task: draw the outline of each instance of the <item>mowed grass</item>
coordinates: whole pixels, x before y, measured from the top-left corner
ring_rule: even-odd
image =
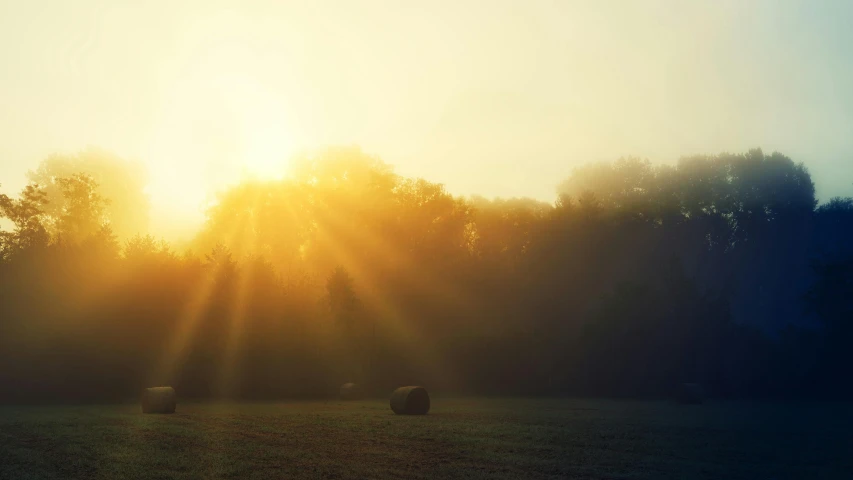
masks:
[[[66,407],[0,407],[0,478],[173,479],[220,478],[428,478],[723,479],[853,479],[853,408],[848,404],[711,403],[700,406],[685,406],[664,402],[552,399],[436,399],[428,416],[399,416],[392,413],[386,401],[261,403],[257,404],[179,404],[175,415],[142,415],[137,405]]]

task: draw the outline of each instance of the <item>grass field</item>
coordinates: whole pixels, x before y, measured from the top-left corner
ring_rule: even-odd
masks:
[[[561,478],[594,479],[641,478],[682,479],[853,479],[853,406],[842,404],[777,404],[713,403],[700,406],[684,406],[661,402],[537,399],[436,399],[428,416],[396,416],[385,401],[239,404],[179,404],[176,415],[142,415],[137,405],[69,407],[0,407],[0,479],[83,478],[89,479],[142,478]]]

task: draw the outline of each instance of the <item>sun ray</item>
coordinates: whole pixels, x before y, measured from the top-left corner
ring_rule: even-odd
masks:
[[[250,255],[238,274],[236,291],[229,307],[229,325],[223,357],[219,382],[216,390],[222,398],[231,399],[239,389],[239,354],[243,338],[248,304],[247,300],[251,290],[255,264],[257,260],[253,247],[255,242],[251,241],[255,234],[257,227],[257,210],[261,194],[258,190],[252,199],[248,213],[249,217],[248,224],[243,231],[243,243],[250,242]]]
[[[342,265],[354,274],[362,285],[359,294],[375,312],[376,316],[396,339],[405,344],[418,362],[449,378],[454,370],[446,366],[439,355],[424,349],[418,339],[421,334],[412,322],[406,322],[406,314],[400,303],[385,292],[378,267],[395,274],[395,279],[400,284],[453,304],[463,302],[458,290],[420,270],[415,274],[417,266],[410,255],[368,228],[357,228],[333,211],[325,208],[313,208],[312,212],[315,223],[313,231],[315,246],[328,254],[333,262]],[[251,282],[253,265],[250,261],[238,274],[236,289],[228,310],[228,333],[225,339],[221,373],[217,383],[217,391],[224,395],[233,394],[238,370],[237,364],[246,318],[247,299],[252,287]],[[212,293],[219,270],[214,270],[205,277],[183,309],[177,329],[169,344],[156,372],[155,378],[171,379],[176,368],[181,364]],[[255,253],[256,242],[250,242],[249,237],[256,233],[258,217],[257,207],[261,191],[255,190],[245,216],[239,217],[225,237],[225,244],[230,245],[238,238],[241,252]],[[301,218],[292,204],[293,197],[284,202],[287,214],[293,219]],[[333,334],[325,339],[337,345],[347,339],[335,339]],[[308,197],[308,192],[297,190],[296,194]],[[368,252],[370,259],[355,252]]]
[[[185,360],[195,332],[213,293],[218,276],[221,270],[221,264],[217,263],[212,271],[203,273],[201,281],[194,290],[189,299],[185,304],[177,318],[175,332],[165,347],[162,355],[150,378],[149,385],[174,383],[177,369]],[[225,236],[225,245],[229,244],[238,233],[240,221]]]
[[[409,254],[400,251],[398,247],[373,231],[369,228],[355,228],[334,214],[321,214],[322,220],[334,223],[336,227],[347,231],[347,238],[358,242],[353,248],[360,251],[370,251],[373,255],[370,260],[382,262],[384,267],[390,267],[411,274],[401,276],[400,280],[408,286],[413,287],[434,297],[449,302],[458,307],[465,305],[468,301],[458,286],[435,277],[426,272],[415,263]],[[418,270],[417,276],[411,273]]]
[[[321,228],[317,229],[328,248],[339,258],[344,260],[367,288],[360,291],[361,295],[366,295],[373,306],[378,307],[378,317],[390,327],[398,340],[405,342],[409,351],[415,354],[419,362],[433,367],[434,371],[448,379],[451,383],[455,381],[453,371],[440,357],[424,349],[418,340],[419,332],[415,331],[412,325],[405,321],[405,312],[394,300],[380,293],[381,287],[374,277],[373,269],[363,267],[359,261],[331,235]],[[386,263],[397,260],[402,266],[411,268],[413,263],[389,244],[372,235],[362,231],[355,231],[330,211],[325,214],[317,212],[320,220],[329,222],[343,230],[348,230],[350,234],[347,238],[355,238],[360,240],[356,246],[357,249],[369,249],[379,253],[378,257]],[[415,283],[422,288],[431,288],[428,284],[421,282]],[[403,275],[410,280],[413,275]]]

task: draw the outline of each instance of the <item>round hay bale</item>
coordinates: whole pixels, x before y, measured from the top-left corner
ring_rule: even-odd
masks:
[[[158,387],[148,388],[143,392],[142,401],[142,409],[143,413],[154,413],[171,414],[175,412],[176,408],[176,397],[175,390],[171,387]]]
[[[682,404],[702,404],[705,398],[705,392],[699,383],[683,383],[680,384],[676,394],[676,400]]]
[[[362,390],[360,386],[354,383],[344,383],[340,388],[340,400],[358,400],[363,398],[363,394]]]
[[[430,398],[425,388],[418,386],[407,386],[396,389],[392,394],[390,400],[391,409],[397,414],[424,415],[430,410]]]

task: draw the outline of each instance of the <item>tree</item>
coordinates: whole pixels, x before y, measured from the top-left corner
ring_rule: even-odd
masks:
[[[38,184],[28,184],[17,199],[13,199],[4,194],[0,194],[0,216],[9,219],[14,225],[14,231],[2,237],[2,244],[3,258],[15,251],[48,244],[50,237],[44,224],[45,220],[44,208],[48,202],[45,192]]]
[[[238,267],[236,262],[232,257],[231,251],[224,244],[216,244],[210,252],[204,256],[207,261],[206,265],[210,272],[220,284],[227,284],[235,279]]]
[[[364,381],[365,369],[375,353],[375,326],[371,325],[372,329],[368,330],[368,326],[365,322],[366,317],[355,292],[353,279],[343,267],[337,266],[326,280],[326,294],[325,298],[331,315],[338,329],[338,347],[340,367],[345,378],[351,380]]]
[[[326,292],[329,309],[333,317],[340,326],[349,334],[354,334],[356,315],[359,303],[355,293],[352,279],[346,270],[342,267],[338,265],[326,280]]]
[[[29,181],[43,186],[49,203],[44,212],[50,217],[60,217],[65,207],[65,198],[60,180],[78,174],[87,174],[100,186],[99,193],[110,200],[103,212],[105,218],[110,224],[118,237],[124,239],[138,233],[144,233],[148,230],[149,212],[149,201],[144,191],[147,179],[145,169],[141,163],[128,161],[110,152],[95,148],[90,148],[75,154],[63,154],[51,155],[40,163],[36,170],[28,172]]]
[[[845,258],[832,258],[816,260],[813,265],[817,279],[805,295],[809,309],[817,315],[824,328],[822,335],[823,339],[819,362],[818,373],[819,378],[817,382],[824,392],[842,396],[849,399],[853,393],[853,388],[838,379],[848,374],[850,366],[853,365],[853,350],[849,347],[853,339],[853,254]]]
[[[56,234],[64,240],[78,242],[89,236],[93,235],[110,222],[105,215],[105,209],[109,202],[98,193],[98,183],[88,174],[75,174],[69,177],[56,179],[64,200],[62,208],[54,219]]]

